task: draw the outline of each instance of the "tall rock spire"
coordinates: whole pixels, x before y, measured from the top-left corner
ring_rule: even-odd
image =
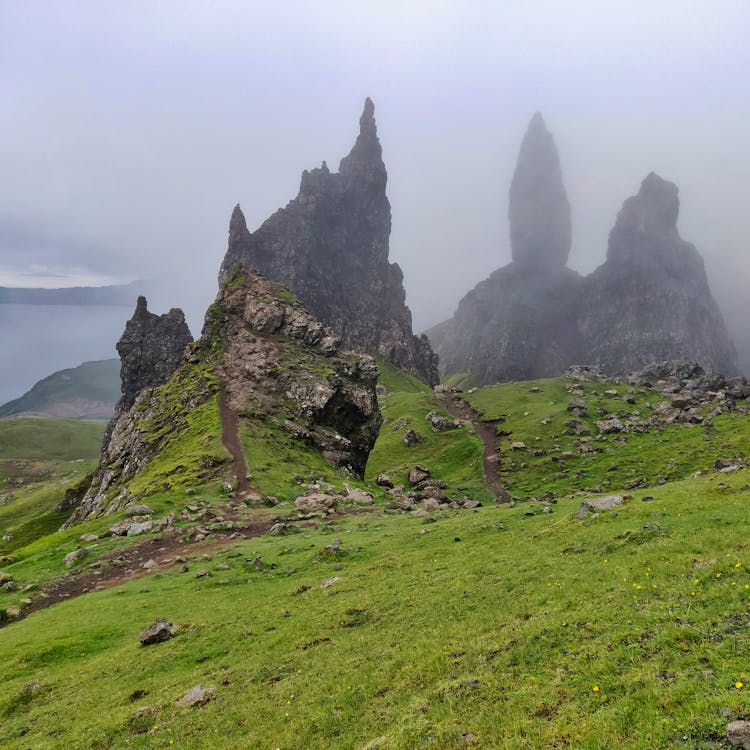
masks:
[[[565,266],[569,254],[571,242],[571,223],[570,208],[563,182],[558,152],[552,136],[547,129],[541,114],[537,112],[531,119],[522,143],[516,168],[510,188],[509,212],[511,245],[513,261],[521,267],[537,270],[555,270]]]
[[[241,211],[236,207],[230,222],[229,246],[220,271],[220,282],[226,281],[236,263],[254,267],[265,276],[290,288],[317,319],[329,326],[340,336],[345,347],[379,356],[431,384],[438,383],[437,360],[428,342],[413,335],[410,310],[406,305],[402,273],[398,265],[389,262],[389,239],[391,227],[391,209],[386,193],[387,175],[377,134],[373,101],[367,98],[359,122],[359,133],[349,154],[340,161],[339,172],[333,173],[325,166],[303,172],[298,196],[268,219],[253,234],[247,230]]]

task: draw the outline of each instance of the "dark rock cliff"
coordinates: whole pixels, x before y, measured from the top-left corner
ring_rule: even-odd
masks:
[[[554,376],[581,359],[582,347],[576,323],[581,277],[565,266],[571,243],[570,208],[563,182],[556,145],[538,112],[532,117],[523,141],[510,190],[509,211],[512,263],[494,272],[462,299],[453,318],[427,332],[441,359],[441,368],[445,374],[464,373],[476,384]]]
[[[426,338],[413,336],[411,314],[406,304],[402,273],[398,265],[388,262],[391,212],[386,192],[387,175],[377,134],[372,100],[367,99],[360,121],[360,132],[350,154],[341,160],[338,173],[331,173],[324,162],[321,168],[303,172],[298,196],[264,222],[257,231],[250,233],[239,205],[235,208],[230,221],[229,246],[220,271],[220,283],[228,278],[236,264],[252,266],[265,276],[290,288],[317,319],[334,330],[346,348],[380,356],[432,385],[438,382],[437,359]]]
[[[138,487],[151,475],[149,488],[162,490],[175,487],[169,464],[158,466],[165,456],[179,456],[180,477],[196,484],[220,474],[228,456],[212,454],[210,444],[220,443],[214,427],[230,412],[238,446],[238,426],[244,425],[261,440],[273,430],[319,452],[329,463],[361,476],[382,422],[375,389],[378,373],[374,360],[367,355],[340,351],[340,339],[313,318],[287,289],[264,278],[251,269],[237,266],[207,312],[201,338],[186,348],[172,376],[159,387],[155,384],[142,388],[128,408],[122,400],[108,430],[108,436],[92,486],[66,525],[124,507],[138,497]],[[219,415],[220,393],[223,406]]]
[[[695,247],[680,238],[676,225],[679,209],[677,187],[653,174],[645,179],[637,196],[627,199],[610,234],[607,262],[585,279],[565,267],[571,243],[570,211],[554,142],[539,114],[533,117],[524,138],[510,192],[510,222],[513,263],[493,273],[462,299],[453,318],[428,331],[445,375],[464,373],[476,384],[556,376],[577,362],[595,365],[610,375],[619,375],[657,360],[694,359],[707,369],[732,374],[736,370],[735,355],[720,312],[710,292],[702,260]]]
[[[185,348],[193,339],[185,320],[183,311],[175,307],[161,317],[148,311],[146,298],[139,295],[133,317],[126,323],[125,330],[116,347],[121,360],[121,367],[120,371],[122,396],[120,405],[129,408],[142,388],[158,386],[165,382],[176,369],[181,359]]]
[[[699,362],[705,369],[730,375],[736,371],[736,357],[720,311],[710,291],[702,259],[694,245],[682,240],[677,229],[679,203],[677,186],[652,173],[643,180],[638,194],[625,200],[610,235],[606,262],[586,278],[579,325],[586,342],[587,362],[600,366],[609,373],[620,374],[660,360],[690,359]]]

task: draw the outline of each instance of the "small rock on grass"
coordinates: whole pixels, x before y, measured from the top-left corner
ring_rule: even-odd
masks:
[[[750,721],[742,720],[739,720],[728,723],[727,727],[727,737],[731,745],[746,750],[750,750]]]
[[[142,645],[149,645],[165,641],[171,639],[175,633],[175,629],[173,625],[163,618],[159,618],[148,628],[141,632],[139,638]]]
[[[203,688],[199,685],[196,685],[188,690],[182,698],[176,701],[176,705],[183,707],[193,707],[203,705],[209,701],[215,691],[215,688]]]
[[[324,590],[328,588],[332,585],[341,581],[341,577],[333,576],[323,582],[320,586],[321,589]]]

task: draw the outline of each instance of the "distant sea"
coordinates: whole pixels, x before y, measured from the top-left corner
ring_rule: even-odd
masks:
[[[0,304],[0,405],[20,396],[39,380],[59,370],[77,366],[83,362],[117,357],[115,344],[123,332],[125,323],[132,315],[132,306],[105,306]]]

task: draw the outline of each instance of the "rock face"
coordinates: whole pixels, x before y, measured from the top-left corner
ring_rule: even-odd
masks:
[[[681,239],[676,225],[679,211],[678,187],[651,172],[644,180],[637,195],[626,200],[610,233],[607,260],[585,280],[583,297],[585,301],[580,320],[581,331],[586,341],[587,361],[613,374],[620,374],[654,362],[671,359],[695,359],[706,369],[732,375],[736,369],[735,354],[718,307],[710,292],[702,258],[693,245]]]
[[[575,363],[588,363],[611,375],[620,375],[655,361],[682,359],[696,360],[706,369],[731,374],[736,370],[735,355],[720,312],[710,292],[702,260],[695,247],[680,238],[676,225],[679,209],[677,187],[652,173],[644,181],[638,194],[626,201],[610,234],[607,261],[586,279],[565,267],[571,243],[570,211],[554,143],[539,114],[533,117],[523,142],[510,193],[510,220],[513,263],[496,271],[462,299],[453,318],[427,332],[440,357],[444,375],[464,373],[477,385],[512,380],[523,380],[560,375]]]
[[[363,477],[366,462],[382,422],[375,387],[379,372],[370,356],[340,352],[340,340],[327,328],[313,318],[284,288],[265,279],[252,269],[240,268],[222,290],[206,321],[202,339],[211,339],[213,327],[222,326],[225,350],[216,371],[227,397],[228,406],[236,413],[270,421],[277,427],[317,449],[330,462]]]
[[[406,305],[402,273],[398,265],[388,262],[391,213],[386,191],[387,175],[377,134],[372,101],[368,97],[360,121],[360,133],[349,155],[341,160],[338,173],[331,173],[324,162],[321,168],[303,172],[298,196],[264,222],[256,232],[250,234],[239,206],[235,208],[230,221],[229,246],[220,271],[220,284],[228,278],[236,264],[248,265],[258,270],[265,276],[290,288],[317,319],[334,330],[345,348],[380,356],[432,385],[438,383],[437,360],[426,337],[415,337],[412,332],[411,313]]]
[[[125,330],[116,347],[121,360],[121,400],[118,406],[128,408],[132,405],[142,388],[158,386],[167,381],[179,364],[186,345],[193,340],[181,309],[174,308],[164,315],[159,316],[148,311],[146,298],[139,295],[134,315],[126,324]]]
[[[539,113],[532,118],[522,144],[510,191],[509,214],[511,233],[512,263],[494,272],[462,299],[452,319],[430,330],[428,334],[440,357],[444,374],[465,373],[477,384],[555,376],[582,358],[582,345],[576,324],[581,278],[577,273],[565,267],[571,244],[570,208],[563,182],[557,149]]]
[[[283,435],[283,440],[295,439],[319,452],[329,462],[361,476],[382,422],[375,389],[378,371],[371,356],[339,352],[339,339],[307,312],[287,289],[271,282],[249,268],[236,267],[207,312],[201,339],[186,347],[176,370],[161,387],[149,386],[141,389],[128,409],[124,396],[109,427],[99,466],[88,492],[65,526],[93,516],[113,512],[138,500],[138,490],[129,484],[152,471],[157,456],[179,454],[181,474],[195,484],[217,475],[228,458],[212,453],[210,447],[183,456],[180,440],[187,439],[192,451],[219,437],[206,431],[212,424],[234,425],[233,442],[241,452],[237,427],[245,423],[261,440]],[[163,488],[173,487],[170,473],[163,477]]]

